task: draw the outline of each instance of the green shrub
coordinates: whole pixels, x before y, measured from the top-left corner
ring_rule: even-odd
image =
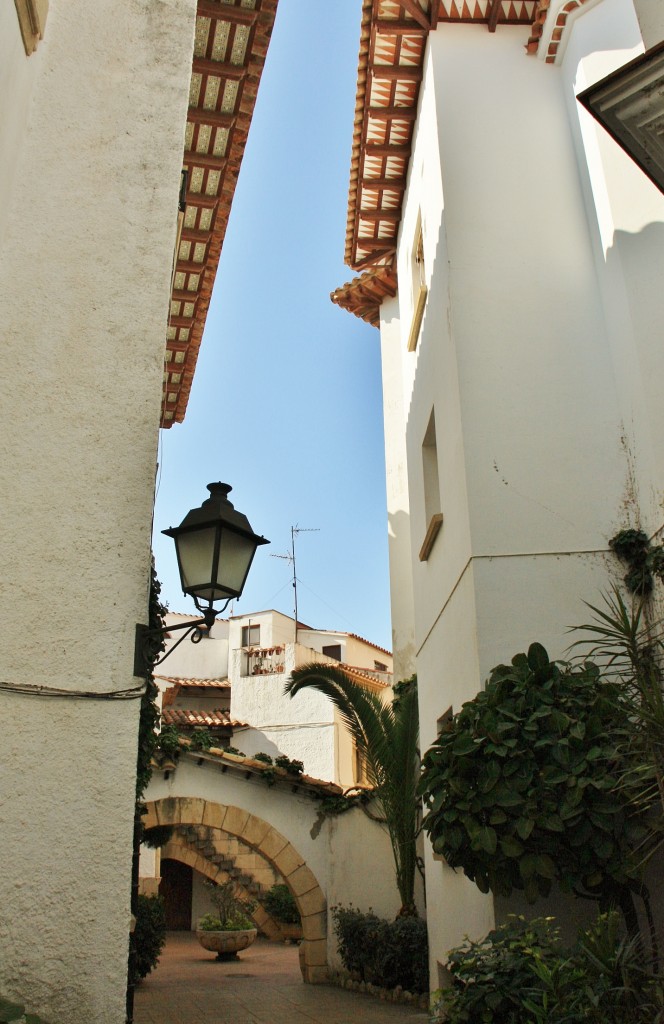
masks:
[[[275,765],[283,769],[290,774],[299,775],[303,774],[304,766],[302,761],[295,759],[291,759],[285,755],[279,755],[274,760]]]
[[[636,941],[620,938],[618,914],[601,915],[592,927],[582,932],[573,948],[564,948],[552,918],[526,921],[522,918],[512,918],[478,942],[470,942],[450,952],[447,966],[452,976],[452,986],[441,991],[437,1008],[447,1024],[628,1024],[656,1024],[664,1019],[661,983],[643,968],[643,955]]]
[[[268,913],[276,920],[283,923],[300,924],[301,920],[293,895],[286,884],[274,884],[261,898],[261,902]]]
[[[516,654],[511,665],[494,667],[485,689],[463,707],[424,757],[421,786],[428,812],[423,823],[437,853],[441,853],[452,867],[461,867],[482,891],[509,896],[513,889],[523,890],[529,903],[549,893],[555,879],[568,891],[611,899],[641,872],[637,848],[646,834],[643,823],[631,809],[627,787],[615,787],[624,761],[624,737],[629,721],[618,684],[602,678],[599,668],[589,660],[580,665],[552,662],[542,645],[533,643],[526,654]]]
[[[255,908],[256,902],[252,900],[248,900],[239,895],[237,885],[232,879],[220,884],[206,878],[204,884],[217,911],[216,915],[208,914],[203,917],[199,923],[199,927],[203,930],[240,930],[255,927],[249,916]]]
[[[0,997],[0,1024],[47,1024],[40,1016],[30,1013],[26,1013],[23,1004],[18,1004]]]
[[[428,950],[426,922],[416,917],[400,917],[391,922],[380,918],[371,912],[364,913],[354,907],[332,907],[332,912],[340,957],[347,970],[359,976],[361,980],[386,988],[394,988],[399,986],[408,991],[420,993],[428,991]]]
[[[174,826],[154,826],[144,830],[141,839],[142,844],[151,849],[159,849],[169,842],[174,832]]]
[[[164,755],[175,759],[179,758],[180,752],[179,733],[177,729],[174,725],[169,725],[162,728],[161,732],[157,735],[157,747]]]
[[[163,899],[159,896],[151,896],[139,895],[138,899],[135,928],[130,937],[129,982],[134,985],[147,975],[156,966],[166,938],[166,925]]]
[[[190,749],[193,751],[208,751],[214,744],[214,739],[208,728],[198,727],[193,730],[190,736]]]

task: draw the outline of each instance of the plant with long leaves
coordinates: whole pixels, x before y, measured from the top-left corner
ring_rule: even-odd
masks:
[[[416,677],[396,685],[394,702],[386,704],[374,693],[354,682],[343,669],[318,663],[311,663],[294,670],[284,690],[292,697],[306,688],[316,689],[332,701],[353,738],[369,784],[373,787],[390,839],[394,858],[397,886],[402,903],[399,915],[417,915],[414,898],[415,877],[418,864],[416,842],[421,826],[420,805],[416,795],[419,776],[418,736],[419,732]]]
[[[649,622],[649,601],[635,598],[627,605],[618,587],[603,596],[603,607],[587,605],[594,614],[592,621],[575,628],[588,636],[574,643],[571,648],[584,647],[584,655],[603,663],[603,677],[618,684],[621,704],[628,716],[629,728],[624,731],[624,767],[620,786],[628,792],[632,806],[646,814],[651,827],[643,847],[644,855],[651,856],[664,839],[664,690],[663,686],[664,638],[661,622]]]

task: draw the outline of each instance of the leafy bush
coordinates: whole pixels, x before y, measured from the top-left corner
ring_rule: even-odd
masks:
[[[210,897],[218,914],[207,914],[199,921],[199,929],[204,930],[223,930],[227,931],[240,930],[254,927],[253,922],[249,916],[256,906],[255,901],[246,900],[239,896],[236,883],[231,878],[227,882],[219,884],[207,879],[204,883],[210,894]]]
[[[194,751],[208,751],[214,744],[212,735],[208,728],[198,727],[193,730],[190,736],[190,749]]]
[[[290,774],[299,775],[303,774],[304,767],[303,762],[296,759],[291,759],[284,755],[280,755],[276,757],[274,762],[276,766],[283,769]]]
[[[135,930],[130,935],[129,983],[135,985],[156,966],[166,938],[166,924],[163,900],[160,896],[152,896],[138,895]]]
[[[179,758],[180,752],[179,733],[176,727],[171,724],[162,728],[161,732],[157,735],[157,747],[163,754],[175,760]]]
[[[294,897],[287,885],[283,884],[274,884],[261,898],[261,902],[269,914],[276,920],[283,923],[300,924],[301,918]]]
[[[647,973],[641,964],[642,956],[636,942],[620,938],[618,914],[602,915],[591,928],[581,933],[577,942],[571,949],[564,948],[552,918],[526,921],[522,918],[512,918],[479,942],[470,942],[450,952],[448,966],[452,976],[452,986],[441,991],[438,1006],[447,1024],[613,1024],[655,1024],[664,1020],[661,982]]]
[[[550,892],[554,879],[580,894],[621,900],[630,879],[638,877],[639,859],[634,852],[646,833],[642,823],[630,807],[628,790],[615,784],[620,774],[624,735],[629,723],[618,684],[602,679],[598,666],[588,661],[580,665],[551,662],[543,646],[533,643],[526,654],[516,654],[511,665],[494,668],[484,690],[463,707],[424,758],[420,787],[429,811],[423,822],[435,849],[454,867],[461,867],[481,890],[509,896],[513,889],[524,890],[529,902]]]
[[[428,991],[428,948],[426,923],[419,918],[404,916],[390,922],[380,918],[371,912],[364,913],[354,907],[332,907],[332,912],[340,956],[346,969],[359,976],[361,980],[386,988],[394,988],[399,986],[408,991],[419,993]]]

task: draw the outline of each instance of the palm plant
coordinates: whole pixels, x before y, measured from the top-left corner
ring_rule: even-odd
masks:
[[[594,614],[592,621],[576,628],[589,635],[589,639],[579,640],[572,647],[587,647],[587,656],[604,661],[604,677],[620,682],[622,701],[630,722],[625,739],[626,770],[621,783],[631,791],[632,804],[643,812],[658,803],[661,811],[652,822],[660,833],[664,808],[664,694],[662,665],[664,661],[664,637],[660,623],[649,622],[648,605],[644,599],[634,598],[629,608],[618,588],[614,587],[612,591],[604,596],[604,607],[588,606]],[[649,853],[653,852],[655,843],[648,842]]]
[[[284,690],[292,697],[305,688],[316,689],[332,701],[353,738],[367,778],[372,787],[389,835],[394,858],[397,885],[402,904],[399,914],[417,916],[414,900],[415,871],[418,865],[416,842],[421,826],[420,807],[416,792],[419,775],[418,738],[419,734],[417,694],[415,677],[396,686],[396,695],[391,704],[386,704],[376,695],[353,681],[342,669],[332,665],[311,663],[294,670]]]

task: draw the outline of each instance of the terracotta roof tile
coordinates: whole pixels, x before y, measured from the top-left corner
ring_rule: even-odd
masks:
[[[228,679],[204,679],[176,677],[168,677],[160,675],[155,675],[155,678],[173,685],[177,685],[181,688],[208,689],[230,689],[230,683]]]
[[[380,326],[380,306],[385,298],[395,296],[397,291],[397,280],[396,273],[393,268],[382,266],[369,269],[356,278],[333,291],[330,297],[334,303],[376,327]]]
[[[356,271],[370,267],[393,267],[411,151],[411,146],[428,32],[440,22],[483,22],[493,32],[499,24],[531,24],[540,14],[549,0],[460,0],[363,0],[345,251],[345,262]],[[374,322],[373,302],[361,301],[363,284],[355,294],[352,282],[333,293],[334,301],[370,322]]]
[[[192,73],[183,162],[187,175],[184,215],[174,269],[165,358],[161,426],[168,427],[184,418],[226,228],[277,8],[277,0],[242,0],[238,3],[198,0]]]
[[[207,711],[168,707],[162,710],[162,718],[164,725],[169,725],[193,727],[220,728],[218,727],[233,728],[245,727],[246,724],[230,717],[229,712],[219,709]]]

